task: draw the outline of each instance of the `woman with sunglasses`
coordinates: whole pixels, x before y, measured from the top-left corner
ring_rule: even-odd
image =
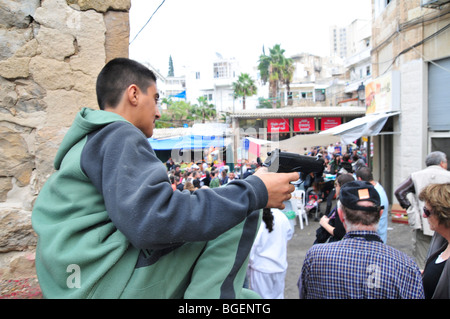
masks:
[[[450,238],[450,184],[431,184],[422,190],[418,198],[425,203],[423,210],[423,216],[427,218],[431,229],[435,232],[430,247],[428,254],[425,268],[423,272],[423,281],[425,297],[435,299],[450,299],[450,245],[448,245]]]

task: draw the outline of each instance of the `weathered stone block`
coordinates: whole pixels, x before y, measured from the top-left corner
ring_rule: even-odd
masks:
[[[15,52],[14,56],[18,58],[21,57],[34,57],[37,53],[38,44],[36,40],[37,39],[33,39],[27,42]]]
[[[15,108],[16,112],[33,113],[41,111],[45,111],[46,106],[43,100],[45,96],[46,91],[40,86],[32,80],[25,79],[15,80],[16,86],[16,91],[18,95],[18,99]]]
[[[9,81],[1,77],[0,78],[0,110],[5,113],[10,112],[10,113],[14,113],[14,108],[17,102],[18,98],[18,96],[15,90],[15,84],[11,81]]]
[[[64,89],[69,90],[73,87],[74,81],[72,71],[68,63],[62,61],[58,61],[53,59],[44,58],[40,56],[35,56],[37,57],[32,58],[29,65],[31,74],[32,74],[35,81],[41,86],[50,90]]]
[[[106,62],[118,57],[128,57],[129,53],[128,49],[130,25],[129,24],[129,14],[126,12],[109,11],[104,15],[104,19],[106,27],[106,39],[105,43],[106,53]]]
[[[25,78],[29,76],[29,68],[30,58],[26,57],[20,58],[12,57],[6,60],[0,61],[0,76],[1,76],[7,79]]]
[[[10,279],[17,280],[20,278],[36,278],[35,261],[35,251],[22,251],[20,252],[14,252],[2,254],[0,257],[0,278],[4,280]]]
[[[12,208],[0,208],[0,252],[2,253],[12,251],[18,251],[27,249],[30,246],[35,246],[37,242],[37,237],[31,225],[31,212]]]
[[[16,29],[14,28],[10,29],[6,29],[0,28],[0,60],[8,59],[14,55],[16,51],[17,51],[24,45],[31,40],[33,36],[31,28],[25,29]]]
[[[34,13],[36,9],[40,6],[40,0],[23,0],[19,1],[15,0],[0,0],[0,24],[7,28],[16,27],[20,28],[24,28],[28,26],[31,21],[31,17]]]
[[[80,10],[84,11],[92,9],[101,12],[105,12],[109,9],[119,11],[128,11],[131,6],[131,0],[108,0],[104,1],[100,0],[67,0],[67,4],[71,6]]]
[[[34,156],[29,152],[28,145],[22,134],[26,135],[30,134],[31,130],[30,128],[21,127],[17,125],[14,126],[4,122],[0,122],[0,175],[3,176],[15,177],[21,186],[28,185],[30,181],[31,174],[34,167]]]
[[[58,30],[44,27],[41,27],[38,34],[37,33],[36,39],[40,46],[41,55],[44,57],[50,58],[62,61],[67,57],[71,56],[76,52],[76,48],[74,44],[75,39],[73,35],[66,33],[64,33]]]
[[[12,177],[0,177],[0,202],[2,202],[6,201],[8,192],[12,189]]]

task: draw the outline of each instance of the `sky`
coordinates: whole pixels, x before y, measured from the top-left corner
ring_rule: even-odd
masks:
[[[236,58],[243,70],[247,72],[257,65],[264,46],[266,55],[275,44],[280,44],[287,57],[304,52],[322,56],[329,56],[329,29],[330,25],[347,26],[356,19],[371,19],[371,0],[226,0],[155,0],[132,0],[130,12],[130,45],[129,50],[130,58],[143,62],[147,62],[167,76],[170,55],[172,58],[176,77],[182,75],[183,67],[190,65],[194,66],[203,61],[208,61],[218,52],[225,58]],[[142,31],[138,33],[159,6],[158,10]]]

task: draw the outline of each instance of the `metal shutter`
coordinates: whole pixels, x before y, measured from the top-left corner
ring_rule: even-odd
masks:
[[[436,65],[432,63],[429,63],[428,72],[429,79],[428,86],[428,107],[429,131],[450,131],[450,58],[443,59],[435,61]]]

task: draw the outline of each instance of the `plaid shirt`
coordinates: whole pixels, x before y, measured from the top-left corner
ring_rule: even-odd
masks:
[[[413,260],[404,253],[377,241],[369,241],[364,237],[351,237],[357,235],[377,234],[376,232],[362,231],[354,231],[346,234],[341,241],[325,244],[314,245],[307,252],[298,285],[299,283],[300,298],[317,299],[321,298],[336,299],[342,298],[357,299],[423,299],[424,295],[421,273]]]

